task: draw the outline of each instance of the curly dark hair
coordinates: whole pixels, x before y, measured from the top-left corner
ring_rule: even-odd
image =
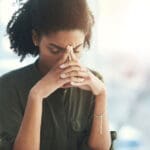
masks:
[[[27,54],[32,54],[30,55],[37,56],[39,53],[38,48],[33,44],[32,37],[32,32],[33,30],[37,32],[39,36],[50,33],[51,32],[56,32],[62,30],[69,30],[78,29],[84,32],[85,33],[85,37],[84,46],[86,46],[90,47],[90,41],[91,37],[92,27],[94,23],[94,18],[90,10],[86,1],[87,0],[28,0],[28,1],[22,4],[20,8],[13,15],[7,26],[7,33],[9,36],[11,47],[18,56],[21,56],[21,61],[25,58]]]

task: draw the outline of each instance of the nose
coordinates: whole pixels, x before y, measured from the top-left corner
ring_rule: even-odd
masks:
[[[66,53],[70,53],[73,48],[71,45],[68,45],[65,50]]]
[[[66,59],[65,62],[69,60],[70,50],[66,48],[63,52],[62,50],[62,53],[59,53],[62,55],[59,55],[59,59],[65,58]]]

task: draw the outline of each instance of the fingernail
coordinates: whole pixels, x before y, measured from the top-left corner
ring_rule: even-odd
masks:
[[[64,64],[60,65],[60,68],[65,68],[66,66],[67,65]]]
[[[62,73],[64,74],[60,74],[61,79],[62,78],[66,78],[66,74]]]
[[[85,79],[80,79],[79,83],[80,82],[83,82],[84,80]]]
[[[71,45],[68,45],[67,48],[68,49],[70,50],[72,47]]]
[[[73,82],[70,82],[71,85],[75,85],[75,82],[71,81]]]
[[[68,58],[70,62],[71,60],[71,56],[69,54]]]

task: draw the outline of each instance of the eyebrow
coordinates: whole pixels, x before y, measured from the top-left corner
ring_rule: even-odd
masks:
[[[66,49],[66,48],[60,46],[53,43],[48,44],[51,46],[55,46],[54,47],[62,50],[62,51]],[[84,44],[82,43],[80,43],[80,44],[73,48],[74,49],[76,49],[82,45]]]

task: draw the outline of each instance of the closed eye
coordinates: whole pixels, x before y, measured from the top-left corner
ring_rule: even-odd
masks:
[[[74,53],[80,53],[80,50],[74,50]]]
[[[73,49],[74,53],[80,53],[82,50],[83,46],[81,45]]]
[[[49,44],[48,49],[51,53],[56,54],[57,54],[65,50],[65,48],[63,48],[54,44],[50,43],[52,44]],[[80,44],[74,48],[73,49],[74,53],[80,53],[83,47],[83,43]]]
[[[61,50],[55,47],[49,46],[48,49],[51,53],[56,54],[60,53],[61,51]]]

